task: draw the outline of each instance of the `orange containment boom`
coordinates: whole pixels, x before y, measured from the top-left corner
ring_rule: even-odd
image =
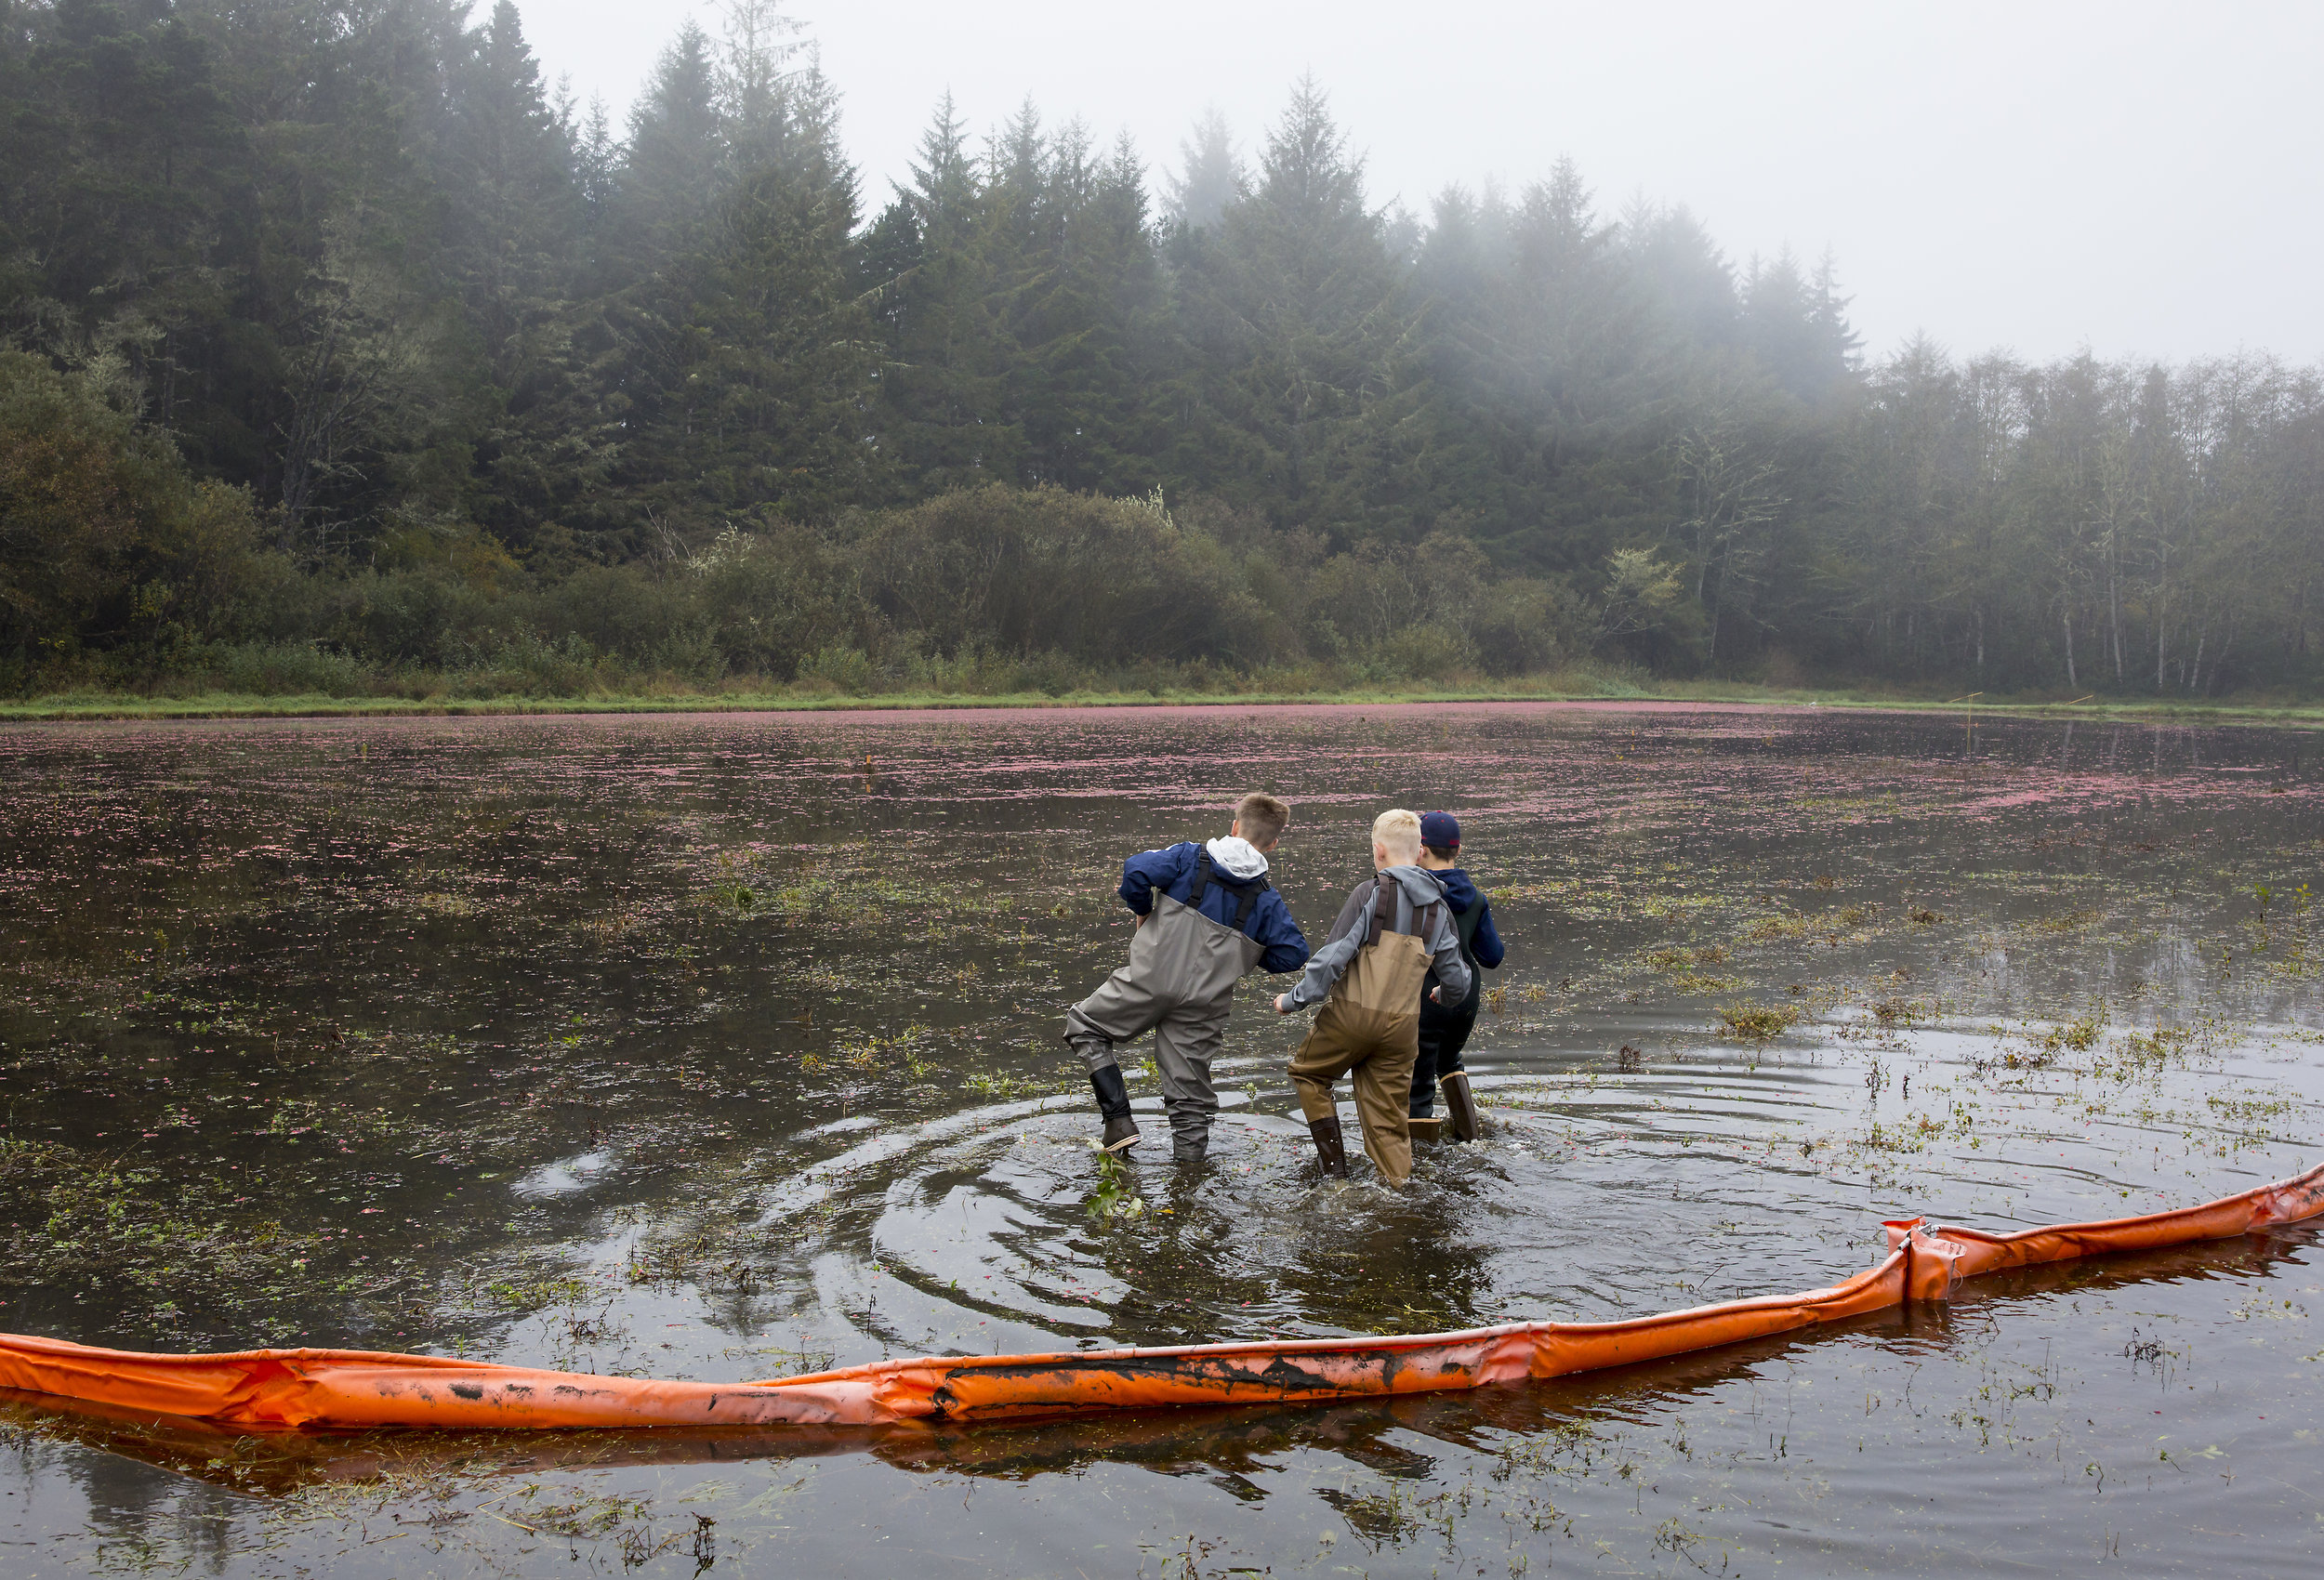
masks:
[[[1620,1366],[1812,1327],[1915,1300],[1945,1299],[1959,1280],[2000,1270],[2232,1237],[2324,1213],[2324,1165],[2296,1178],[2177,1212],[1995,1235],[1909,1219],[1887,1223],[1891,1252],[1880,1264],[1828,1289],[1739,1300],[1620,1322],[1525,1323],[1442,1335],[1236,1343],[995,1357],[937,1357],[889,1362],[767,1382],[725,1385],[560,1373],[427,1356],[309,1349],[197,1355],[135,1354],[35,1337],[0,1335],[0,1386],[244,1429],[562,1429],[1015,1419],[1171,1407],[1314,1402],[1470,1389]]]

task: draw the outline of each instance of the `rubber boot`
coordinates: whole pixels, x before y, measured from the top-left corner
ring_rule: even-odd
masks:
[[[1310,1121],[1311,1134],[1316,1146],[1323,1173],[1327,1178],[1346,1178],[1348,1174],[1340,1118],[1336,1115]]]
[[[1446,1126],[1453,1139],[1463,1142],[1473,1141],[1480,1133],[1480,1123],[1466,1071],[1453,1071],[1440,1076],[1439,1086],[1446,1099],[1449,1116]]]
[[[1173,1131],[1173,1162],[1182,1165],[1195,1165],[1203,1163],[1207,1155],[1208,1133],[1207,1129],[1199,1131]]]
[[[1141,1135],[1132,1118],[1130,1101],[1119,1067],[1116,1063],[1091,1072],[1089,1077],[1104,1124],[1101,1145],[1108,1152],[1123,1152],[1139,1141]]]
[[[1413,1141],[1433,1142],[1440,1139],[1444,1122],[1438,1118],[1432,1116],[1412,1115],[1407,1118],[1408,1135]]]

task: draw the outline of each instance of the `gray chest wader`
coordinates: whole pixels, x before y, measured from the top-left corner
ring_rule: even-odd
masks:
[[[1432,961],[1425,941],[1442,903],[1433,902],[1415,911],[1411,934],[1393,931],[1389,925],[1395,905],[1395,885],[1379,879],[1365,943],[1329,994],[1288,1069],[1326,1174],[1345,1176],[1344,1148],[1332,1088],[1340,1073],[1351,1073],[1366,1152],[1387,1182],[1401,1185],[1412,1171],[1407,1105],[1418,1042],[1419,994]]]
[[[1263,876],[1241,888],[1233,926],[1215,921],[1197,908],[1213,877],[1210,857],[1199,855],[1187,903],[1156,892],[1152,913],[1133,936],[1128,963],[1067,1014],[1064,1036],[1085,1057],[1106,1126],[1103,1145],[1119,1151],[1138,1140],[1116,1047],[1150,1030],[1155,1034],[1155,1058],[1179,1156],[1200,1157],[1218,1103],[1210,1077],[1211,1060],[1221,1044],[1235,981],[1261,963],[1265,948],[1243,931],[1269,883]]]
[[[1456,918],[1456,931],[1461,955],[1471,973],[1470,994],[1462,1003],[1448,1010],[1423,998],[1419,1007],[1419,1048],[1409,1102],[1412,1133],[1422,1138],[1434,1132],[1436,1122],[1432,1119],[1434,1092],[1441,1082],[1448,1109],[1450,1133],[1455,1141],[1473,1141],[1481,1127],[1460,1054],[1477,1019],[1482,995],[1481,972],[1473,953],[1473,936],[1486,907],[1481,896],[1476,903]]]

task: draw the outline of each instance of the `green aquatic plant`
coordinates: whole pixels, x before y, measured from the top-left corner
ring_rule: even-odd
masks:
[[[627,933],[645,926],[649,919],[642,908],[633,905],[623,907],[583,919],[576,924],[577,929],[585,937],[601,945],[609,943]]]
[[[1106,1150],[1094,1139],[1089,1144],[1097,1154],[1098,1182],[1085,1209],[1088,1217],[1101,1221],[1129,1219],[1142,1217],[1147,1206],[1135,1192],[1135,1181],[1129,1165],[1120,1154]]]
[[[828,1347],[818,1348],[810,1344],[802,1334],[796,1348],[774,1346],[755,1346],[746,1352],[753,1357],[772,1357],[775,1364],[756,1363],[752,1368],[759,1376],[768,1378],[809,1376],[831,1370],[836,1363],[836,1351]]]
[[[851,1068],[870,1072],[900,1068],[916,1081],[924,1078],[933,1067],[929,1057],[930,1028],[916,1022],[893,1034],[874,1032],[840,1042],[835,1056]]]
[[[2090,927],[2101,919],[2104,914],[2102,909],[2095,907],[2085,907],[2053,915],[2038,918],[2033,925],[2040,931],[2054,934],[2060,934],[2081,930]]]
[[[747,858],[738,859],[731,854],[721,853],[718,859],[718,878],[710,885],[706,902],[715,911],[739,917],[750,915],[761,905],[761,895],[748,881],[750,863]]]
[[[2150,1032],[2128,1034],[2119,1046],[2118,1055],[2125,1065],[2159,1064],[2185,1051],[2194,1039],[2194,1028],[2182,1025],[2159,1025]]]
[[[967,1089],[992,1102],[1010,1102],[1031,1098],[1059,1095],[1077,1089],[1086,1093],[1086,1086],[1079,1081],[1062,1081],[1057,1078],[1017,1073],[1006,1071],[985,1071],[969,1074],[964,1083]]]
[[[1766,1041],[1779,1034],[1800,1020],[1802,1012],[1798,1007],[1783,1005],[1761,1005],[1737,1002],[1719,1007],[1716,1012],[1722,1027],[1722,1034],[1754,1041]]]
[[[2086,1052],[2095,1045],[2101,1033],[2101,1023],[2094,1016],[2084,1016],[2053,1029],[2043,1036],[2041,1047],[2047,1052],[2053,1055],[2062,1050]]]
[[[1696,948],[1674,948],[1657,950],[1648,955],[1647,963],[1654,969],[1663,971],[1687,971],[1699,965],[1716,964],[1728,959],[1729,950],[1723,945],[1715,943]]]
[[[1945,1123],[1925,1114],[1913,1114],[1891,1126],[1875,1121],[1859,1145],[1868,1150],[1895,1152],[1918,1152],[1926,1149],[1932,1139],[1942,1136],[1946,1127]]]

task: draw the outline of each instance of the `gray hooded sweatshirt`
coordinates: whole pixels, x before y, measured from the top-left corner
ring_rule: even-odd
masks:
[[[1444,900],[1444,889],[1434,875],[1413,864],[1386,868],[1354,889],[1336,919],[1327,942],[1312,956],[1301,978],[1287,996],[1294,1009],[1322,1002],[1365,944],[1378,882],[1393,881],[1398,889],[1390,927],[1398,931],[1411,932],[1417,911]],[[1443,984],[1446,1002],[1458,1004],[1468,995],[1472,973],[1462,957],[1449,905],[1440,904],[1431,931],[1421,941],[1433,959],[1425,987]]]

